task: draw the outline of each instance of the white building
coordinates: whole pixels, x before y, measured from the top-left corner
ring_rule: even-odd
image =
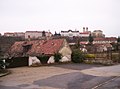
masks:
[[[24,38],[25,37],[25,33],[23,32],[14,32],[14,36],[17,37],[23,37]]]
[[[25,34],[25,39],[32,38],[30,39],[35,39],[43,37],[51,37],[52,35],[52,33],[51,32],[39,31],[26,31]]]
[[[113,43],[117,43],[117,38],[115,37],[108,37],[104,38],[94,38],[93,44],[104,44]]]
[[[6,32],[5,34],[4,32],[4,36],[13,37],[20,37],[24,38],[25,37],[25,33],[23,32],[12,32],[14,33],[10,32]]]
[[[61,36],[63,36],[67,37],[65,36],[70,37],[79,36],[79,31],[74,30],[76,31],[69,30],[67,31],[61,31]]]
[[[4,33],[4,37],[5,36],[13,37],[14,35],[14,33],[8,32]]]
[[[88,31],[88,27],[84,28],[86,27],[83,27],[83,32],[78,33],[80,34],[80,37],[89,37],[89,36],[91,32],[92,31]]]

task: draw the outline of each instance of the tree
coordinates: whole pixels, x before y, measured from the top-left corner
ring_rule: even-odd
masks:
[[[117,40],[117,47],[119,51],[120,49],[120,35]]]
[[[8,66],[10,64],[5,62],[5,58],[0,58],[0,70],[3,69],[5,69],[5,66]]]
[[[56,30],[54,35],[58,35],[57,34]]]
[[[92,44],[94,40],[92,35],[90,33],[88,40],[89,40],[89,44]]]
[[[54,57],[55,62],[59,62],[61,58],[62,55],[60,53],[56,53],[55,52]]]
[[[78,36],[76,39],[76,43],[75,46],[78,50],[80,46],[80,40]]]
[[[45,31],[42,32],[42,37],[45,37],[46,35]]]
[[[117,42],[120,42],[120,35],[117,39]]]
[[[72,61],[75,63],[80,63],[84,61],[82,60],[86,59],[84,57],[84,55],[80,50],[76,49],[78,50],[74,50],[72,53],[71,58],[72,56]]]
[[[1,58],[2,51],[1,46],[0,49],[0,56]]]
[[[113,42],[109,44],[113,45],[112,46],[114,51],[118,51],[118,43]]]

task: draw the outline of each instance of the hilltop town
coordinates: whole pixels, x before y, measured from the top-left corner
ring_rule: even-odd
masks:
[[[110,47],[111,47],[111,43],[117,43],[117,38],[115,37],[106,37],[102,30],[94,30],[93,32],[89,31],[88,27],[83,27],[82,31],[76,30],[72,30],[62,31],[59,33],[56,32],[56,30],[54,34],[53,34],[49,31],[36,31],[32,30],[34,31],[18,32],[12,32],[14,33],[9,32],[5,32],[4,35],[0,35],[0,45],[1,43],[0,47],[3,52],[7,50],[8,50],[8,49],[15,41],[28,40],[39,40],[46,39],[44,40],[49,39],[64,38],[65,38],[69,44],[70,45],[75,45],[79,38],[79,44],[84,45],[88,44],[89,42],[89,40],[88,40],[90,33],[93,38],[94,38],[93,43],[94,44],[98,46],[99,45],[101,49],[101,46]],[[99,50],[97,51],[102,51],[103,49]],[[5,45],[2,45],[3,44]]]
[[[120,38],[112,37],[106,37],[102,30],[95,30],[92,32],[88,30],[88,27],[83,27],[83,31],[82,32],[78,30],[72,30],[62,31],[59,33],[55,32],[53,35],[50,31],[33,31],[19,32],[15,32],[13,33],[7,32],[0,36],[0,76],[3,76],[9,74],[9,71],[6,71],[7,68],[10,68],[11,74],[7,77],[3,77],[4,79],[1,78],[0,81],[2,81],[0,85],[0,89],[5,88],[3,89],[8,89],[14,86],[15,88],[16,89],[19,87],[21,89],[25,88],[27,89],[31,88],[32,89],[33,87],[37,89],[38,88],[55,89],[59,89],[63,88],[68,89],[67,87],[70,87],[70,89],[84,89],[86,87],[90,89],[96,89],[96,87],[101,87],[104,89],[106,89],[106,87],[111,87],[106,84],[106,82],[114,87],[117,87],[119,86],[119,65],[117,65],[116,64],[120,63]],[[58,82],[58,81],[62,81],[60,86]],[[113,85],[116,81],[118,81],[117,82],[116,86]],[[104,65],[109,66],[111,67],[104,67]],[[108,76],[106,77],[98,77],[100,76]],[[12,78],[15,81],[11,82]],[[116,66],[110,66],[112,65],[116,65]],[[110,77],[112,76],[117,76],[115,77]],[[99,79],[100,81],[97,80]],[[85,85],[88,84],[87,86]],[[75,86],[70,86],[73,85]]]
[[[56,30],[54,34],[53,34],[49,31],[43,31],[45,30],[41,31],[36,31],[32,30],[34,31],[19,32],[5,32],[2,36],[0,33],[0,36],[7,37],[11,37],[22,38],[24,40],[30,39],[32,40],[39,39],[43,39],[47,38],[50,39],[55,38],[59,37],[58,38],[62,37],[69,38],[71,39],[76,37],[80,38],[81,45],[82,44],[87,44],[88,42],[87,38],[88,38],[90,34],[92,34],[90,35],[94,38],[94,42],[92,43],[110,43],[115,42],[116,44],[117,38],[115,37],[106,37],[102,30],[95,30],[92,32],[88,30],[88,27],[83,27],[82,31],[76,30],[70,30],[72,29],[65,31],[62,30],[60,33],[57,33]],[[70,41],[69,43],[71,43]]]

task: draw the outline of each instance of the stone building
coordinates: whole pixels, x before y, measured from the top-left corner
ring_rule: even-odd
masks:
[[[95,30],[92,32],[92,36],[95,37],[105,37],[105,34],[104,36],[103,31],[99,30]]]
[[[23,57],[27,57],[29,58],[25,60],[28,60],[28,63],[25,64],[30,64],[28,65],[32,64],[31,62],[33,61],[34,62],[39,60],[36,58],[42,55],[45,55],[49,57],[49,59],[47,63],[51,63],[51,56],[52,58],[52,63],[54,63],[53,59],[53,55],[56,53],[60,53],[62,56],[61,60],[59,61],[63,62],[67,61],[71,61],[71,54],[72,52],[70,47],[69,46],[69,45],[65,39],[53,39],[49,40],[39,40],[29,41],[25,41],[15,42],[11,47],[6,54],[6,57],[11,58],[16,58],[16,62],[17,60],[18,56],[20,60],[20,56],[21,58],[22,59]],[[23,60],[21,60],[21,62],[22,63]],[[19,59],[18,61],[20,62],[20,61]]]

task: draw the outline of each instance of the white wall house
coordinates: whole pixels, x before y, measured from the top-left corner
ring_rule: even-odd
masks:
[[[42,32],[38,31],[26,31],[25,34],[25,39],[31,38],[35,38],[34,39],[42,37]]]
[[[29,60],[27,61],[30,67],[33,64],[42,64],[42,60],[41,62],[38,57],[44,54],[45,55],[49,57],[49,58],[47,62],[48,64],[53,63],[55,62],[54,55],[56,53],[60,53],[62,58],[61,57],[60,62],[67,62],[71,61],[71,57],[72,51],[67,41],[65,40],[67,39],[52,39],[48,40],[41,40],[27,41],[23,41],[15,42],[10,48],[6,54],[6,57],[10,58],[12,57],[16,58],[14,57],[22,57],[29,56]],[[27,48],[27,52],[26,50]]]

